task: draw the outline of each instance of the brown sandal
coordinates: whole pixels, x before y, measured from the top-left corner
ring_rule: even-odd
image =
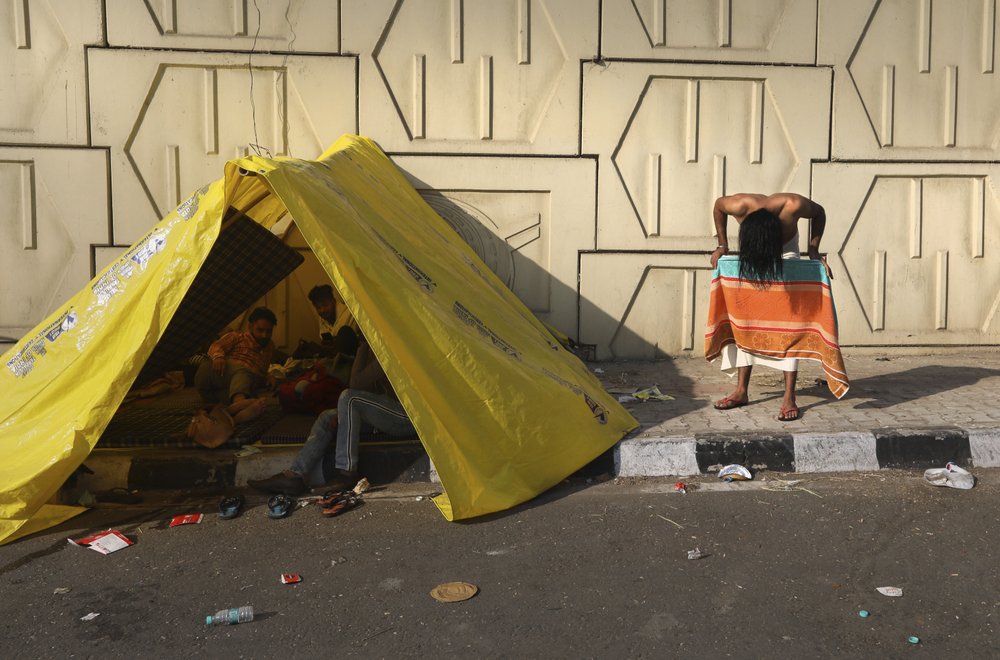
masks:
[[[361,497],[349,492],[339,494],[331,498],[324,498],[319,502],[323,507],[321,512],[324,517],[334,517],[351,509],[355,508],[361,504]]]

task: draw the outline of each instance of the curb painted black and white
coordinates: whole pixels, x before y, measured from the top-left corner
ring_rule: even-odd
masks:
[[[683,476],[712,473],[727,464],[740,464],[752,469],[805,473],[828,472],[874,471],[884,468],[923,469],[941,467],[949,461],[966,468],[1000,467],[1000,429],[964,429],[953,427],[915,429],[882,429],[866,432],[765,434],[749,433],[719,435],[699,434],[687,436],[640,437],[623,440],[615,449],[615,474],[619,477]]]

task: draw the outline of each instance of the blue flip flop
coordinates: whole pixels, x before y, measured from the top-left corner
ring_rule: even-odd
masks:
[[[242,495],[231,496],[223,497],[219,505],[219,517],[222,519],[231,519],[236,517],[239,513],[244,503],[244,499]]]
[[[285,517],[290,513],[296,502],[294,498],[283,494],[275,494],[269,498],[267,506],[268,506],[267,514],[269,518],[277,519]]]

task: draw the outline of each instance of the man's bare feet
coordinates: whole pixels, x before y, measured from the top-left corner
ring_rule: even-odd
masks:
[[[741,396],[735,393],[734,394],[726,397],[715,402],[714,405],[715,409],[720,410],[728,410],[744,406],[748,404],[748,397],[745,393]]]

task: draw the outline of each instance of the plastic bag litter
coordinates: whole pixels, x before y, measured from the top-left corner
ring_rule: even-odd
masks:
[[[695,549],[687,551],[687,558],[690,560],[697,560],[706,557],[708,554],[700,550],[700,548],[695,548]]]
[[[949,462],[944,468],[939,468],[929,469],[924,472],[924,478],[926,482],[934,486],[940,486],[961,489],[970,489],[974,487],[976,478],[967,471],[953,463]]]
[[[651,387],[635,391],[632,396],[640,400],[645,401],[649,400],[666,401],[673,400],[674,397],[662,393],[656,384]]]
[[[900,597],[903,595],[903,591],[901,588],[893,586],[876,587],[876,591],[886,596],[893,597]]]
[[[722,468],[719,472],[717,476],[727,482],[736,481],[745,481],[752,480],[753,476],[748,469],[740,465],[732,464]]]

